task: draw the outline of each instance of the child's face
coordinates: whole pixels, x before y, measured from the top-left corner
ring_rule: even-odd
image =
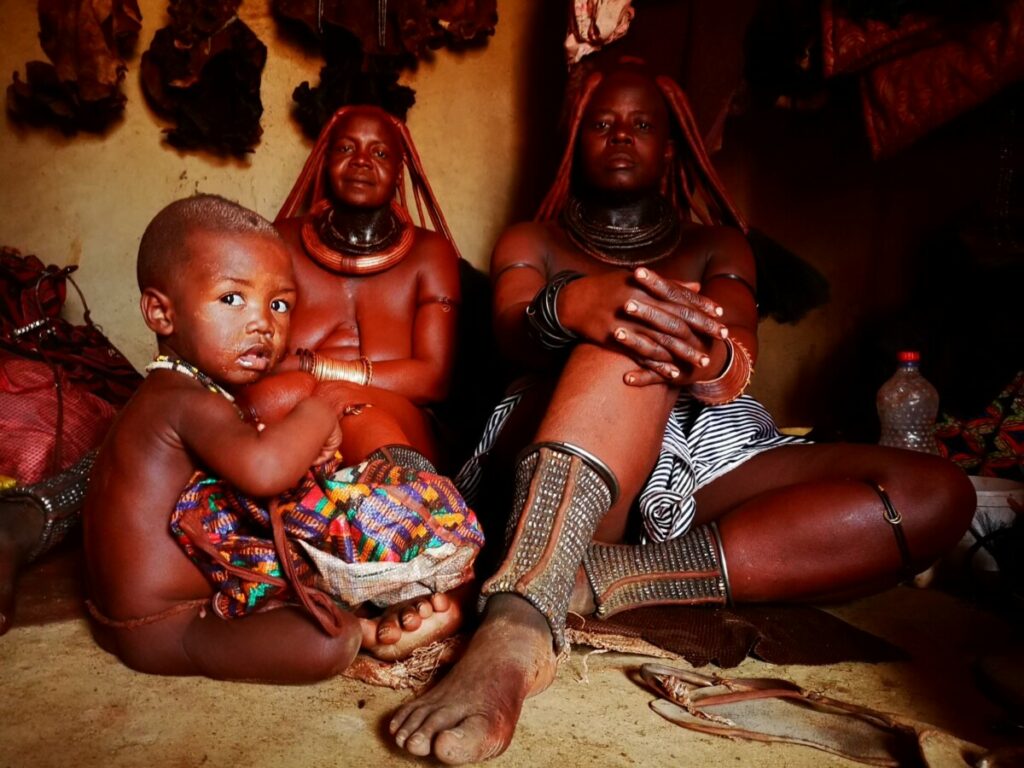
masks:
[[[196,230],[187,236],[188,259],[172,282],[171,292],[173,332],[161,338],[160,345],[196,366],[222,385],[243,385],[259,379],[276,364],[285,352],[290,322],[290,313],[297,297],[290,256],[282,241],[267,235],[227,233]]]

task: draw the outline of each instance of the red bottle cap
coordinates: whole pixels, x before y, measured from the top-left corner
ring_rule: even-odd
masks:
[[[920,362],[920,354],[918,351],[908,350],[903,351],[898,351],[897,358],[899,362]]]

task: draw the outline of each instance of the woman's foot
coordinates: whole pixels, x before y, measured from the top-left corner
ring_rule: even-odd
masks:
[[[417,756],[432,755],[447,764],[463,764],[481,761],[501,754],[511,742],[524,700],[546,688],[554,678],[556,662],[550,629],[544,617],[525,600],[515,595],[496,595],[490,599],[484,622],[474,634],[465,654],[437,686],[400,708],[388,725],[398,746]]]
[[[403,659],[419,648],[448,637],[455,633],[463,623],[463,603],[449,594],[434,594],[410,600],[389,607],[379,616],[360,619],[363,632],[362,650],[384,661],[393,661]]]

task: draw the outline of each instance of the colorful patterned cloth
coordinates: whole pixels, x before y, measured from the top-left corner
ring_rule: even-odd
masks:
[[[985,408],[984,414],[972,419],[960,419],[944,413],[937,424],[936,432],[941,454],[962,467],[968,474],[1024,481],[1024,371],[1019,371],[1009,385]]]
[[[268,502],[241,495],[223,481],[197,472],[181,496],[171,518],[171,530],[188,555],[214,584],[213,611],[225,618],[243,616],[266,606],[272,600],[299,600],[328,630],[338,623],[339,602],[350,607],[369,600],[381,606],[437,591],[446,591],[472,578],[472,564],[483,543],[483,534],[475,516],[446,477],[375,460],[340,470],[336,461],[311,469],[295,488]]]

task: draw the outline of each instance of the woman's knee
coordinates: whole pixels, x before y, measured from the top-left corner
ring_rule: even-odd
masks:
[[[889,467],[887,483],[882,483],[900,514],[910,535],[917,540],[917,546],[927,551],[929,556],[937,557],[955,545],[969,526],[976,507],[976,494],[970,479],[958,466],[941,457],[924,454],[908,454],[897,466]]]

